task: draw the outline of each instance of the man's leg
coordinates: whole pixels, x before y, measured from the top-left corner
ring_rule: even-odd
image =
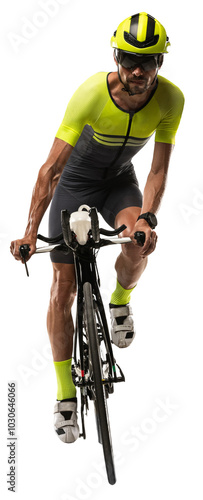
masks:
[[[66,360],[71,358],[73,345],[73,332],[74,330],[71,310],[74,300],[76,292],[75,273],[74,264],[59,264],[53,263],[53,279],[50,297],[50,301],[47,318],[47,325],[54,361],[57,362]]]
[[[74,442],[79,436],[79,428],[77,422],[77,408],[76,389],[72,380],[71,367],[73,343],[73,336],[74,330],[71,309],[75,297],[76,291],[75,275],[74,264],[57,264],[53,263],[53,281],[51,289],[50,303],[47,318],[47,325],[53,356],[57,380],[57,402],[54,409],[54,423],[55,429],[60,439],[64,442]]]
[[[117,279],[121,286],[125,289],[132,289],[137,283],[146,267],[147,263],[147,258],[142,259],[141,255],[141,249],[138,245],[136,246],[132,243],[133,244],[122,244],[122,250],[116,261],[115,268],[117,272]],[[123,231],[122,236],[129,236],[132,232],[136,222],[142,210],[138,207],[129,207],[122,210],[117,214],[115,221],[115,226],[116,228],[124,224],[127,226],[127,229]]]
[[[59,264],[53,263],[53,281],[51,291],[50,301],[47,318],[47,326],[52,350],[57,379],[58,390],[57,391],[57,399],[62,400],[75,397],[76,395],[76,390],[72,381],[71,370],[71,363],[73,344],[73,337],[74,329],[71,311],[72,305],[75,297],[76,289],[74,264]]]
[[[133,318],[132,317],[132,310],[129,303],[131,294],[138,281],[146,267],[147,263],[147,257],[141,257],[141,249],[137,244],[136,246],[132,243],[122,244],[122,250],[116,261],[115,266],[117,273],[117,283],[116,288],[111,297],[110,310],[112,322],[112,340],[118,347],[123,348],[130,345],[135,335]],[[136,221],[142,210],[138,207],[129,207],[122,210],[116,215],[115,226],[116,228],[124,224],[128,227],[123,232],[121,236],[128,236],[132,235]]]

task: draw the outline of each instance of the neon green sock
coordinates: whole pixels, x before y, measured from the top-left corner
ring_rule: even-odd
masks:
[[[71,367],[72,357],[71,359],[63,361],[58,362],[54,362],[57,380],[57,400],[69,399],[70,398],[76,397],[76,388],[74,384],[72,378]]]
[[[124,289],[117,280],[117,283],[116,288],[111,297],[110,303],[116,305],[125,305],[129,303],[130,302],[131,294],[135,287],[134,287],[131,289]]]

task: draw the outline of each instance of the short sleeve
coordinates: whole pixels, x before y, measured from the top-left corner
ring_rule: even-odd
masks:
[[[178,129],[182,114],[184,105],[184,96],[181,90],[173,84],[166,80],[167,86],[166,84],[161,87],[161,91],[163,95],[163,99],[164,100],[160,99],[161,119],[156,129],[155,140],[157,142],[162,142],[166,143],[175,144],[175,139],[176,133]],[[161,103],[165,103],[162,105]]]
[[[106,73],[98,73],[87,79],[75,92],[69,102],[62,122],[56,134],[56,137],[61,139],[68,143],[74,147],[80,136],[85,125],[87,124],[92,125],[96,120],[100,111],[99,106],[101,99],[99,99],[99,90],[101,83],[106,77]]]

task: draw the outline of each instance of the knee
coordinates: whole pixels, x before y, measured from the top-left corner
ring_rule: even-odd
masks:
[[[147,257],[143,258],[141,255],[142,249],[140,246],[136,245],[133,243],[127,243],[122,245],[122,253],[125,258],[131,261],[135,264],[139,264],[142,261],[146,261],[146,265],[147,263]]]
[[[75,283],[71,280],[65,279],[67,280],[60,278],[58,275],[53,281],[51,288],[50,297],[50,304],[59,309],[71,308],[76,294],[76,287]]]

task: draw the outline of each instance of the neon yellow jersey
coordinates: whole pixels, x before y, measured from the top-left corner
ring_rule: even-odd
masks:
[[[87,79],[75,92],[68,105],[62,122],[55,136],[75,147],[68,162],[69,166],[74,168],[74,176],[77,169],[79,176],[84,168],[109,167],[113,164],[113,169],[121,172],[125,166],[130,163],[132,158],[144,145],[155,132],[155,141],[174,144],[176,134],[182,114],[184,103],[184,97],[180,89],[162,76],[158,76],[157,85],[149,99],[142,108],[137,111],[125,111],[118,106],[111,96],[108,84],[108,72],[100,72]]]

